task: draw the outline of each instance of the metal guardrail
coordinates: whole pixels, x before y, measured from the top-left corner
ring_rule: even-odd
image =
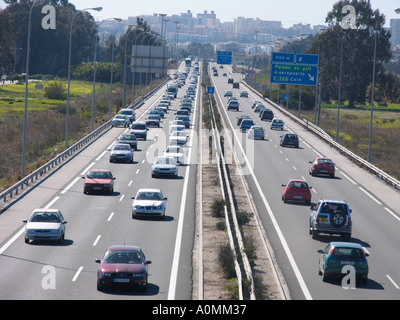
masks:
[[[276,108],[294,121],[305,127],[327,143],[332,147],[336,149],[342,154],[352,161],[356,163],[361,167],[365,169],[392,187],[399,191],[400,191],[400,181],[396,179],[377,167],[373,165],[369,162],[358,156],[335,141],[324,131],[322,129],[305,119],[300,119],[275,103],[269,99],[265,98],[257,91],[249,85],[243,80],[243,84],[245,84],[247,88],[259,96],[259,97],[275,107]]]
[[[111,128],[111,119],[104,124],[76,143],[36,170],[28,175],[12,186],[0,193],[0,201],[6,202],[11,199],[15,198],[26,189],[32,187],[47,173],[55,168],[61,163],[63,163],[78,151],[103,134]],[[151,96],[169,81],[169,76],[163,82],[144,96],[134,100],[128,108],[136,109],[142,105],[147,98]]]

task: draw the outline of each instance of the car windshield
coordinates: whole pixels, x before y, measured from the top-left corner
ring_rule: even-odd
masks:
[[[145,130],[146,128],[147,127],[143,124],[132,124],[132,129],[141,130]]]
[[[347,209],[345,204],[335,203],[324,203],[324,205],[322,207],[320,212],[323,213],[329,213],[327,214],[333,213],[336,211],[341,211],[345,213],[347,213]]]
[[[129,145],[125,144],[117,144],[119,145],[115,145],[113,148],[113,150],[126,150],[130,151],[131,149]]]
[[[144,192],[139,192],[135,199],[138,200],[154,200],[159,201],[163,200],[163,197],[161,193],[160,192],[146,191],[147,192],[142,191]]]
[[[329,159],[318,159],[317,162],[319,164],[328,164],[332,165],[334,163]]]
[[[125,115],[119,114],[121,115],[116,115],[115,118],[120,119],[124,119],[127,117]]]
[[[170,164],[175,165],[176,163],[175,159],[171,157],[159,157],[161,158],[157,158],[155,163],[158,164]]]
[[[294,181],[290,183],[289,186],[289,187],[298,188],[308,188],[308,187],[307,183],[298,181]]]
[[[106,171],[92,171],[87,174],[88,179],[89,178],[94,179],[111,179],[111,173]]]
[[[261,127],[253,127],[253,130],[256,131],[263,131],[263,128]]]
[[[133,110],[123,110],[122,109],[121,114],[126,115],[132,115],[133,114]]]
[[[297,139],[297,136],[293,134],[287,134],[285,137],[285,138],[290,139]]]
[[[123,140],[136,140],[136,136],[134,135],[122,135],[120,139]]]
[[[363,254],[359,248],[349,248],[339,247],[335,247],[332,255],[335,257],[344,258],[359,258],[363,257]]]
[[[139,252],[135,251],[112,250],[106,253],[103,263],[128,264],[141,264],[142,262],[141,256]]]
[[[31,217],[30,222],[38,222],[57,223],[61,223],[60,218],[57,213],[53,212],[37,212]]]

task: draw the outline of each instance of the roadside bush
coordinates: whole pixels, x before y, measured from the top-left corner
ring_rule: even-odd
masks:
[[[66,100],[67,98],[67,93],[62,83],[58,82],[50,82],[44,89],[44,90],[46,98],[53,100]]]
[[[221,199],[218,199],[214,200],[210,207],[212,211],[212,216],[215,217],[223,217],[224,215],[224,207],[227,203],[223,200]]]
[[[234,255],[231,249],[229,244],[220,247],[218,257],[218,261],[222,269],[224,276],[226,279],[230,279],[236,277],[235,265],[234,260]]]

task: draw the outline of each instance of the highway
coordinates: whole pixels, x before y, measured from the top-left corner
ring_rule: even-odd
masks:
[[[161,128],[150,128],[147,141],[139,140],[138,150],[134,155],[134,163],[109,163],[108,149],[127,128],[112,128],[49,176],[38,186],[0,214],[0,300],[19,299],[108,299],[181,300],[192,299],[192,255],[195,226],[195,200],[197,160],[196,137],[199,107],[197,98],[191,116],[190,140],[184,148],[191,159],[191,164],[180,166],[178,179],[151,178],[151,162],[168,144],[168,121],[172,120],[181,98],[186,90],[182,88]],[[274,113],[286,122],[284,132],[293,131],[301,137],[300,149],[279,147],[281,131],[269,130],[269,122],[260,120],[250,104],[260,98],[248,89],[249,98],[240,98],[238,93],[246,87],[241,83],[241,89],[233,89],[219,70],[220,76],[211,79],[216,91],[216,98],[220,105],[226,106],[225,90],[232,90],[241,103],[239,111],[220,109],[227,127],[226,133],[232,133],[232,140],[262,223],[273,249],[277,261],[294,300],[329,299],[345,300],[400,299],[400,253],[398,249],[400,220],[399,195],[339,154],[305,129],[287,118],[273,107]],[[338,282],[324,283],[318,273],[319,249],[324,249],[329,242],[339,238],[335,236],[322,236],[314,241],[308,233],[309,206],[295,203],[283,203],[281,199],[281,185],[291,178],[303,178],[312,186],[312,203],[321,198],[346,200],[352,210],[353,231],[351,241],[361,243],[367,252],[370,271],[367,284],[349,288]],[[96,274],[98,266],[94,259],[100,259],[108,246],[117,244],[138,245],[152,262],[149,268],[149,285],[147,291],[123,290],[100,292],[96,290]],[[41,242],[24,243],[22,219],[27,219],[32,211],[40,206],[60,209],[68,222],[65,240],[61,245]],[[165,219],[131,219],[131,196],[144,187],[159,187],[168,199]],[[87,195],[83,193],[82,178],[88,170],[93,168],[110,169],[116,178],[114,194],[110,195]],[[308,174],[308,162],[320,154],[332,158],[337,166],[336,178],[312,177]],[[265,140],[249,140],[237,128],[236,117],[248,113],[256,122],[264,127],[267,135]],[[137,118],[143,120],[147,111],[155,105],[165,90],[165,86],[136,111]],[[241,81],[241,74],[232,74],[236,81]]]
[[[292,299],[298,300],[305,299],[400,299],[400,270],[398,266],[400,262],[399,242],[400,213],[398,210],[400,199],[398,192],[393,190],[371,177],[364,171],[356,166],[315,137],[304,128],[287,118],[274,107],[270,106],[276,117],[283,119],[286,125],[284,131],[270,129],[268,120],[261,121],[258,115],[251,107],[252,101],[261,99],[242,84],[240,89],[233,89],[222,74],[226,72],[237,81],[241,82],[241,74],[231,74],[231,68],[225,66],[223,71],[215,64],[220,76],[212,76],[212,82],[216,89],[216,99],[222,107],[221,112],[228,128],[232,133],[232,141],[241,159],[242,169],[250,188],[259,214],[272,245],[280,268],[289,286]],[[369,254],[369,280],[365,286],[351,286],[334,281],[325,283],[318,274],[319,249],[324,249],[329,242],[342,240],[337,236],[321,236],[316,240],[312,239],[308,231],[310,208],[306,205],[295,203],[285,203],[281,200],[282,190],[281,185],[291,178],[305,179],[312,188],[312,202],[316,203],[320,199],[346,200],[352,210],[353,233],[351,241],[360,243]],[[325,156],[333,159],[337,166],[335,179],[310,176],[308,170],[309,162],[317,156]],[[246,134],[240,132],[236,124],[237,116],[247,114],[266,130],[266,139],[254,141],[246,138]],[[280,136],[287,131],[297,133],[301,140],[299,148],[279,147]],[[231,90],[240,102],[239,112],[233,110],[227,111],[227,99],[224,95],[225,90]],[[249,97],[239,97],[239,91],[248,89]]]
[[[10,236],[1,243],[0,248],[0,296],[0,300],[15,299],[144,299],[157,300],[190,299],[192,291],[191,274],[191,254],[193,246],[195,211],[196,166],[188,164],[180,166],[178,178],[151,178],[151,164],[156,156],[161,155],[168,142],[169,121],[174,120],[176,111],[186,90],[186,85],[179,92],[162,122],[161,128],[150,128],[146,141],[138,139],[138,149],[134,154],[134,163],[110,163],[108,149],[127,128],[112,128],[99,139],[91,144],[31,192],[8,209],[0,216],[3,226],[8,223]],[[142,248],[148,260],[153,261],[149,268],[149,282],[146,292],[135,290],[97,291],[96,284],[98,265],[94,259],[100,259],[110,245],[137,245]],[[65,239],[61,245],[37,241],[25,245],[24,240],[22,219],[28,219],[32,211],[40,207],[60,209],[67,221]],[[132,196],[136,195],[138,188],[160,188],[168,199],[165,219],[132,219]],[[87,195],[83,193],[83,177],[89,169],[109,169],[116,178],[113,195],[94,194]],[[197,151],[192,146],[199,108],[195,99],[191,115],[192,127],[186,130],[190,138],[184,148],[196,164]],[[148,110],[157,104],[166,87],[165,86],[136,111],[136,120],[144,120]],[[14,232],[12,226],[17,227]]]

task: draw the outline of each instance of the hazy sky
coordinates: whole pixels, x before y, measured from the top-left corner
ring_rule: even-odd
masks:
[[[174,14],[178,14],[191,10],[195,17],[197,13],[202,13],[206,10],[209,12],[213,10],[222,22],[231,21],[235,18],[240,16],[248,18],[258,18],[265,20],[282,21],[284,27],[287,28],[297,23],[308,23],[312,25],[324,24],[327,13],[331,10],[333,5],[338,0],[239,0],[202,0],[198,1],[178,0],[154,0],[144,1],[122,0],[72,0],[71,2],[79,9],[83,9],[91,7],[102,6],[104,10],[100,13],[92,12],[93,16],[98,20],[101,20],[112,17],[117,17],[125,19],[129,16],[135,16],[143,14],[164,13],[169,15]],[[386,26],[389,26],[390,19],[396,18],[400,18],[393,10],[400,7],[400,1],[396,0],[371,0],[372,8],[377,9],[386,16]],[[0,8],[6,8],[4,2],[0,0]]]

